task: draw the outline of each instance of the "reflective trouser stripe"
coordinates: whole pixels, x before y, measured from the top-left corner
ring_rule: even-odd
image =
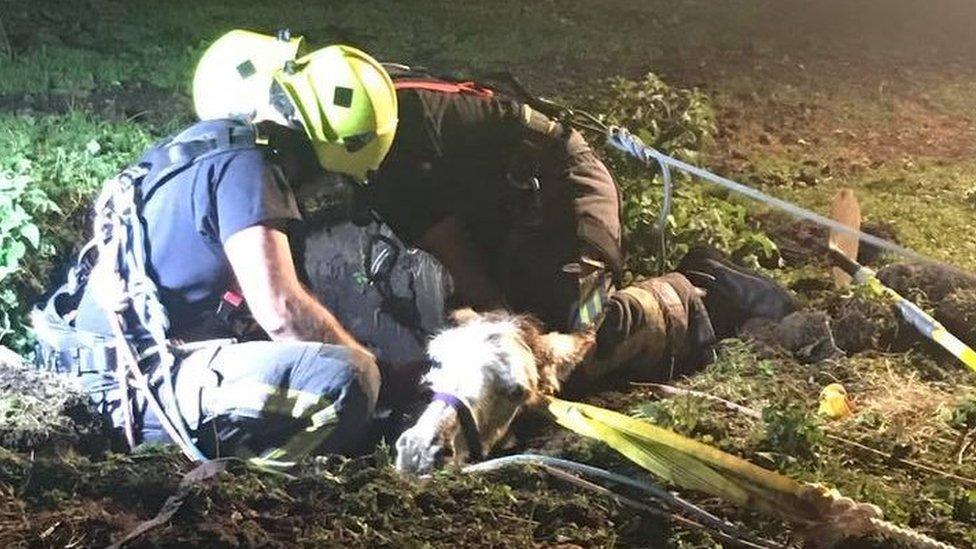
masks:
[[[241,380],[226,388],[220,387],[214,388],[208,408],[215,416],[231,412],[249,412],[261,416],[272,414],[300,419],[321,411],[323,407],[323,401],[328,401],[321,394],[253,381]]]
[[[260,455],[249,460],[256,465],[273,468],[290,468],[301,458],[308,455],[321,445],[331,433],[333,428],[338,423],[338,416],[334,406],[329,405],[310,416],[310,425],[289,438],[282,446],[268,449]]]
[[[366,376],[374,371],[348,348],[305,342],[249,342],[221,346],[218,350],[198,351],[183,360],[177,373],[176,386],[182,414],[214,454],[264,459],[270,467],[288,466],[309,453],[320,450],[342,453],[356,445],[372,415],[378,381]]]
[[[240,381],[227,389],[215,388],[211,410],[218,415],[229,413],[259,417],[275,415],[308,420],[308,425],[294,434],[282,446],[266,449],[261,455],[250,459],[256,465],[274,468],[288,468],[322,444],[338,421],[338,415],[334,405],[319,394],[252,381]]]

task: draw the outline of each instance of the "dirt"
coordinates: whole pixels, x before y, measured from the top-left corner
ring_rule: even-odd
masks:
[[[722,129],[716,141],[716,149],[724,160],[724,167],[734,173],[756,174],[756,168],[742,152],[751,148],[758,156],[795,158],[804,162],[812,169],[797,172],[795,179],[812,186],[820,179],[858,174],[891,163],[902,163],[914,157],[932,157],[951,160],[972,157],[976,152],[976,122],[970,117],[940,112],[923,93],[901,85],[904,77],[892,82],[873,71],[866,74],[867,82],[853,87],[863,100],[879,105],[885,114],[872,120],[862,115],[845,113],[827,101],[814,98],[790,100],[747,94],[736,95],[718,105],[718,127]],[[786,86],[805,83],[797,82],[785,71],[775,76]],[[852,81],[834,73],[833,77],[849,86]],[[876,94],[864,88],[872,84],[883,90]],[[787,184],[785,180],[766,181],[766,183]],[[823,95],[838,93],[833,88]]]
[[[13,451],[28,452],[37,455],[54,455],[69,451],[86,455],[99,455],[111,449],[121,450],[123,446],[104,418],[100,416],[88,397],[72,378],[38,370],[5,357],[17,356],[0,346],[0,447]]]
[[[945,326],[949,331],[971,346],[976,347],[976,289],[961,289],[947,296],[935,309],[935,315]]]
[[[787,267],[797,267],[809,264],[824,264],[826,260],[828,237],[828,229],[820,225],[804,220],[796,220],[777,214],[761,214],[754,216],[755,221],[777,245],[780,255]],[[884,221],[865,221],[861,227],[861,231],[898,244],[901,240],[896,229],[891,223]],[[857,259],[862,265],[874,267],[883,265],[886,259],[884,251],[872,245],[862,242],[859,247]]]
[[[534,470],[512,470],[481,476],[445,473],[420,484],[401,477],[389,465],[389,456],[382,452],[358,460],[320,459],[307,462],[289,477],[257,471],[232,462],[226,472],[191,489],[171,521],[147,532],[128,546],[145,547],[186,545],[216,547],[244,546],[399,547],[423,540],[432,547],[485,546],[606,546],[615,542],[633,546],[641,537],[664,527],[621,509],[615,503],[582,497],[562,483]],[[12,496],[0,503],[0,540],[7,545],[30,541],[33,546],[54,547],[72,543],[103,547],[157,512],[166,497],[177,492],[180,479],[189,468],[177,455],[167,452],[98,461],[81,458],[70,460],[26,460],[0,450],[0,490]]]
[[[853,354],[870,350],[905,350],[918,339],[912,330],[903,330],[897,312],[888,304],[875,299],[868,299],[860,297],[836,300],[832,312],[832,326],[837,346],[848,354]]]
[[[893,289],[928,310],[954,334],[972,347],[976,344],[976,332],[973,327],[976,316],[976,277],[946,265],[897,263],[883,267],[878,272],[879,279]],[[831,328],[838,347],[849,354],[872,350],[902,353],[923,340],[918,331],[906,322],[891,303],[882,298],[855,291],[849,295],[830,293],[819,305],[829,312]],[[942,355],[941,351],[929,348],[937,357]]]
[[[141,82],[131,82],[114,86],[89,89],[42,91],[28,93],[0,94],[0,111],[8,111],[20,115],[64,114],[73,111],[84,111],[100,118],[112,121],[129,121],[157,125],[184,125],[194,121],[191,103],[187,97],[176,92]]]
[[[936,304],[947,298],[951,294],[961,290],[976,288],[976,276],[947,265],[928,263],[917,264],[911,263],[900,263],[888,266],[878,271],[878,278],[885,284],[906,297],[919,299],[925,302]]]
[[[739,337],[753,345],[760,357],[769,358],[791,356],[802,363],[815,363],[837,357],[842,354],[835,341],[830,317],[822,311],[799,311],[789,315],[778,322],[759,318],[750,320],[740,329]]]

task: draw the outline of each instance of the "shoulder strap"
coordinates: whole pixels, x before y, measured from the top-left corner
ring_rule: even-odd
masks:
[[[489,98],[493,97],[496,93],[492,89],[470,80],[463,80],[435,74],[424,67],[413,67],[397,64],[385,63],[384,67],[393,79],[395,89],[399,90],[408,89],[416,89],[455,94],[466,94]]]
[[[472,81],[456,82],[443,81],[434,79],[398,79],[394,81],[394,86],[396,90],[407,89],[419,89],[447,93],[467,94],[490,98],[494,96],[494,91],[488,88],[479,85]]]
[[[197,161],[203,158],[231,150],[257,147],[257,131],[253,124],[239,119],[205,120],[196,124],[172,138],[165,146],[169,160],[174,163],[185,163]]]
[[[167,180],[170,175],[194,163],[213,156],[234,150],[250,149],[258,146],[258,134],[253,124],[239,119],[205,120],[162,142],[143,158],[151,168],[151,175],[142,183],[144,199],[148,199],[158,186]]]
[[[123,201],[130,203],[135,207],[131,213],[135,213],[156,186],[167,180],[168,175],[204,158],[232,150],[252,148],[257,146],[257,131],[251,123],[235,119],[202,121],[178,134],[160,141],[136,164],[128,167],[104,184],[94,206],[96,214],[118,205]],[[68,272],[66,282],[47,299],[41,310],[48,319],[64,321],[77,306],[97,256],[99,231],[95,230],[96,236],[82,248],[75,263]],[[101,230],[118,230],[117,226],[95,227]],[[142,198],[136,196],[138,188],[143,188]],[[138,259],[140,269],[144,269],[144,259]],[[141,247],[141,243],[130,241],[130,245]],[[150,304],[149,309],[158,309]]]

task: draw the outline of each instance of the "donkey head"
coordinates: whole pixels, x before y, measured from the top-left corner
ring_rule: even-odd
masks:
[[[519,411],[543,397],[557,392],[562,382],[583,359],[592,345],[593,337],[590,333],[572,334],[542,333],[537,323],[529,318],[504,312],[478,313],[465,308],[451,315],[455,326],[443,331],[433,338],[428,347],[433,366],[425,379],[434,393],[434,399],[413,427],[404,432],[397,441],[397,468],[404,472],[422,474],[449,463],[462,463],[470,459],[479,459],[502,439]]]

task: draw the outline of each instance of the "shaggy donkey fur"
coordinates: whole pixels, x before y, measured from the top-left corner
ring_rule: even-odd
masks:
[[[503,312],[477,313],[469,309],[462,309],[452,314],[453,327],[443,330],[429,344],[428,353],[435,365],[425,379],[433,391],[453,394],[468,405],[477,425],[479,438],[486,452],[502,440],[514,418],[525,407],[539,403],[543,397],[556,394],[574,369],[590,356],[595,338],[591,331],[574,334],[543,333],[539,323],[529,317]],[[404,472],[424,473],[450,462],[463,462],[469,453],[456,411],[442,402],[436,401],[431,403],[414,426],[403,433],[397,442],[397,467]]]

